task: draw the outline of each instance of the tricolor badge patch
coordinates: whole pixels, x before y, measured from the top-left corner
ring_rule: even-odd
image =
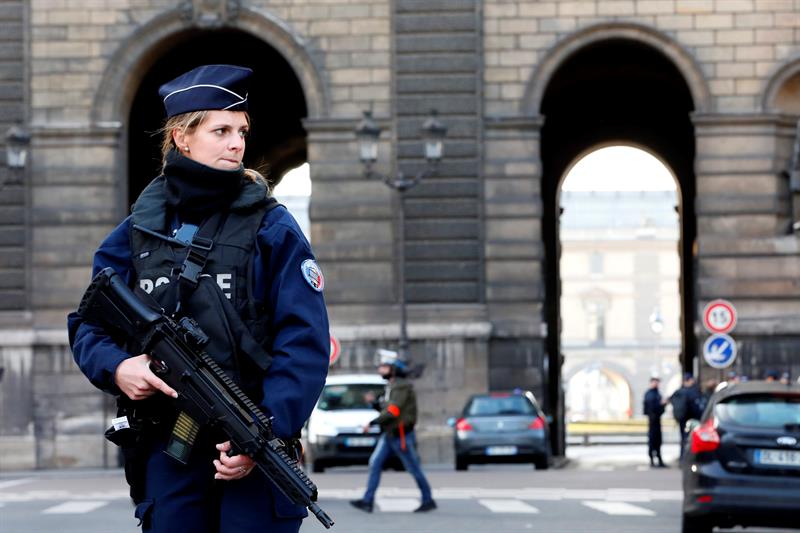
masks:
[[[313,289],[318,292],[322,292],[324,288],[324,277],[320,268],[313,259],[305,259],[301,265],[301,271],[304,278]]]

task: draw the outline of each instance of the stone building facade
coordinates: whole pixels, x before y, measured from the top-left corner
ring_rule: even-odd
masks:
[[[596,146],[619,141],[646,148],[671,168],[681,187],[682,365],[692,368],[704,335],[698,317],[706,301],[722,296],[734,302],[741,314],[735,334],[747,372],[757,375],[768,364],[800,370],[795,352],[800,340],[800,249],[793,227],[800,189],[788,178],[800,104],[800,2],[795,0],[0,0],[0,128],[18,121],[32,134],[28,163],[20,179],[5,183],[0,199],[0,360],[6,370],[0,388],[0,468],[108,464],[112,452],[102,447],[99,435],[109,403],[89,388],[71,362],[64,329],[65,314],[75,306],[88,281],[91,253],[157,168],[147,134],[160,119],[152,90],[165,79],[202,62],[233,62],[251,65],[260,76],[254,89],[254,136],[247,151],[253,163],[271,168],[273,175],[308,160],[312,174],[311,231],[326,278],[333,332],[342,342],[343,354],[333,371],[370,370],[373,347],[392,345],[397,337],[398,301],[394,216],[399,202],[379,180],[366,181],[358,160],[353,130],[363,109],[371,109],[382,128],[379,171],[415,173],[422,168],[419,127],[432,107],[449,128],[440,170],[408,193],[405,203],[405,273],[413,357],[427,366],[421,381],[426,457],[444,458],[450,451],[442,424],[474,390],[532,388],[553,417],[553,449],[563,449],[563,408],[559,353],[558,198],[560,181],[571,162]]]

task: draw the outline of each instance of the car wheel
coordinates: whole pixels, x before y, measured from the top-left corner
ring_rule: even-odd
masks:
[[[683,514],[682,519],[682,527],[681,529],[682,533],[711,533],[714,526],[708,518],[704,517],[694,517]]]
[[[455,465],[455,469],[458,471],[464,471],[468,470],[469,463],[465,458],[461,457],[456,457]]]
[[[312,462],[312,471],[315,473],[323,473],[325,469],[325,465],[320,460],[316,460]]]
[[[544,470],[548,469],[549,465],[548,457],[549,456],[545,455],[535,457],[533,463],[536,470]]]

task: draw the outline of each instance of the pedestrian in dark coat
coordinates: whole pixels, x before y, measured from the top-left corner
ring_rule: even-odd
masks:
[[[650,380],[650,387],[644,396],[643,409],[644,414],[648,417],[648,453],[651,467],[666,467],[661,456],[662,435],[661,426],[661,417],[665,410],[664,402],[658,388],[660,383],[660,378],[654,376]]]
[[[672,405],[673,415],[679,428],[680,434],[680,455],[682,458],[687,438],[686,423],[692,419],[698,419],[701,414],[699,407],[701,403],[701,393],[695,381],[694,376],[690,373],[685,373],[682,386],[673,393],[670,398],[670,404]]]

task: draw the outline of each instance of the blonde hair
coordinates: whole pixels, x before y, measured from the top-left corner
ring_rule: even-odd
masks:
[[[180,130],[183,134],[191,133],[204,122],[208,115],[208,110],[200,110],[176,115],[167,119],[165,123],[155,134],[161,134],[162,140],[161,144],[162,162],[162,170],[166,163],[167,155],[174,149],[178,149],[172,134],[173,130]],[[247,178],[254,182],[260,181],[269,187],[266,178],[256,170],[244,168],[244,173]],[[250,119],[249,114],[245,112],[247,123],[250,127]]]

